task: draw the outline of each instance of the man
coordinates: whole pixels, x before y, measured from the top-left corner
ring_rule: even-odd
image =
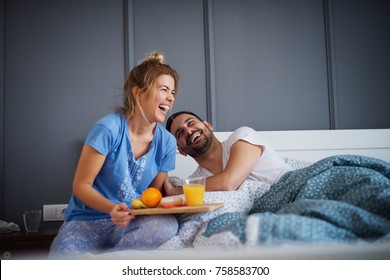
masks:
[[[233,132],[229,138],[223,142],[220,142],[213,133],[213,126],[208,122],[203,120],[194,113],[186,111],[180,111],[169,117],[167,121],[166,127],[176,138],[179,152],[185,156],[189,155],[200,165],[190,177],[207,177],[206,182],[206,191],[230,191],[237,190],[245,179],[267,182],[271,184],[276,183],[282,175],[291,169],[275,151],[252,129],[248,127],[242,127]],[[168,194],[174,194],[172,187],[168,184],[166,190]]]

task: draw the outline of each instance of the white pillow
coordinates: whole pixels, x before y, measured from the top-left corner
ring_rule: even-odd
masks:
[[[291,166],[294,170],[303,168],[311,165],[313,163],[311,162],[305,161],[289,158],[283,158],[286,163]]]

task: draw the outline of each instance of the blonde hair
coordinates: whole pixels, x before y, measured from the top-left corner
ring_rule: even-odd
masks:
[[[165,64],[164,55],[160,52],[155,51],[149,54],[140,61],[130,72],[127,77],[124,85],[123,98],[123,104],[119,107],[117,111],[123,114],[129,119],[133,116],[136,103],[132,93],[132,89],[135,85],[139,88],[141,93],[149,92],[147,91],[155,84],[158,77],[162,75],[169,75],[173,77],[175,84],[175,96],[177,97],[179,94],[179,76],[177,72],[167,64]]]

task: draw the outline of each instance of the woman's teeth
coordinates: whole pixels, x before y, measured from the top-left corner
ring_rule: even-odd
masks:
[[[166,112],[171,108],[167,105],[160,105],[159,108],[165,112]]]

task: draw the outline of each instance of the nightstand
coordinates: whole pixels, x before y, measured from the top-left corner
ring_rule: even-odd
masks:
[[[14,259],[47,258],[51,244],[58,232],[59,228],[49,228],[45,229],[42,229],[37,232],[26,232],[24,231],[8,233],[0,233],[0,259]]]

